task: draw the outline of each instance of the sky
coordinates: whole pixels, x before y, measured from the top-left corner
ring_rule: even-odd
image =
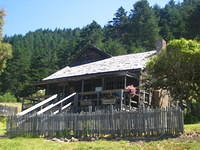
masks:
[[[81,28],[89,24],[94,20],[102,26],[102,27],[108,23],[113,18],[116,11],[120,6],[124,7],[126,11],[130,11],[133,7],[133,4],[138,0],[0,0],[0,8],[6,9],[7,16],[4,18],[5,24],[3,28],[5,35],[11,36],[15,34],[25,34],[30,31],[34,31],[38,29],[45,29],[50,28],[48,29],[62,28],[60,29],[67,28],[74,28],[79,27]],[[151,6],[157,4],[162,7],[170,0],[148,0]],[[180,2],[183,0],[176,0],[176,2]]]

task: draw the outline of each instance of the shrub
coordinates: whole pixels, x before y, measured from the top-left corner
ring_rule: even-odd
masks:
[[[2,95],[0,95],[0,102],[17,102],[17,98],[13,95],[10,93],[8,92]]]
[[[199,118],[197,116],[190,114],[192,113],[187,113],[186,115],[185,113],[184,120],[185,124],[191,124],[198,123],[199,122]]]

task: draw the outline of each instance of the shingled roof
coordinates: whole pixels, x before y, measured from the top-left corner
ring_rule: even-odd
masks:
[[[116,56],[102,60],[86,64],[77,66],[71,67],[68,66],[47,77],[42,80],[44,81],[57,79],[64,78],[68,78],[76,76],[90,75],[100,73],[106,73],[116,71],[134,70],[137,69],[143,69],[150,56],[156,53],[156,51],[147,51],[149,52],[137,53],[125,55]]]

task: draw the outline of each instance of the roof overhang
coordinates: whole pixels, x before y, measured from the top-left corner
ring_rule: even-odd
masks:
[[[69,77],[58,78],[47,80],[42,80],[41,82],[34,84],[37,85],[41,85],[54,84],[62,82],[77,81],[81,80],[85,80],[93,78],[107,77],[110,76],[128,76],[132,75],[133,71],[134,73],[139,72],[141,71],[141,68],[137,68],[139,69],[123,70],[108,72],[101,73],[87,74],[77,76],[73,76]],[[130,72],[131,70],[131,74]]]

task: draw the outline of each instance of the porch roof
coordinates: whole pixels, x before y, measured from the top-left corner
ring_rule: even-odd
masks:
[[[47,77],[42,80],[42,81],[55,80],[55,79],[68,78],[76,76],[76,77],[79,76],[90,75],[100,73],[104,73],[120,71],[131,70],[140,69],[144,69],[146,63],[151,55],[155,54],[157,52],[154,50],[146,52],[138,53],[124,55],[116,56],[102,60],[86,64],[73,67],[66,66],[66,67]]]

